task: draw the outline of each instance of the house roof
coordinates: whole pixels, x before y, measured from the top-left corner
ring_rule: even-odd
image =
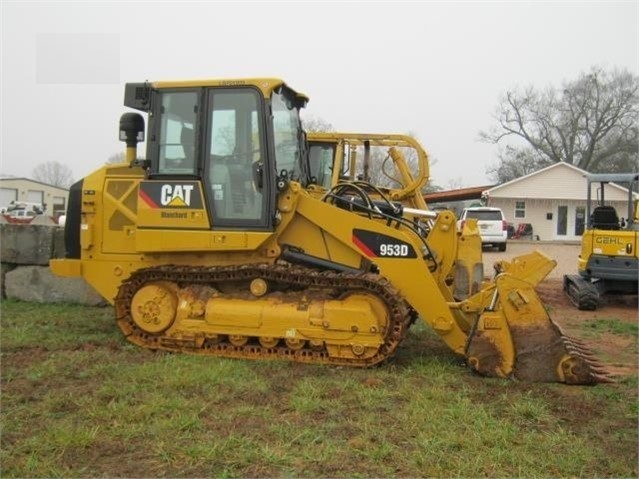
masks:
[[[0,178],[0,186],[5,182],[17,182],[21,181],[40,185],[61,190],[64,191],[68,191],[68,188],[66,188],[46,183],[24,177],[13,177],[5,176]]]
[[[550,199],[586,199],[587,184],[586,178],[590,173],[573,165],[563,162],[558,162],[534,172],[490,188],[484,191],[486,196],[495,198],[500,197]],[[627,198],[628,190],[618,184],[610,183],[608,187],[623,195],[620,199]]]
[[[493,192],[498,191],[507,187],[508,186],[522,182],[529,178],[545,174],[549,171],[558,168],[565,168],[570,169],[579,174],[585,178],[588,174],[588,172],[568,163],[564,162],[558,162],[551,165],[536,171],[509,181],[498,185],[491,188],[486,191]]]

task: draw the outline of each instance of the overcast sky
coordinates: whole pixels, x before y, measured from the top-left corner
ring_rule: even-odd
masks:
[[[452,182],[467,186],[488,184],[486,168],[496,161],[497,147],[477,141],[479,132],[492,126],[500,94],[517,86],[558,87],[596,65],[607,69],[625,68],[639,75],[639,1],[569,2],[316,2],[84,2],[15,2],[3,0],[0,4],[2,23],[2,152],[0,170],[2,174],[30,177],[35,166],[53,160],[69,165],[76,179],[88,174],[125,147],[117,139],[119,117],[126,109],[122,106],[124,82],[194,78],[279,77],[311,98],[306,113],[331,123],[339,131],[414,134],[434,160],[431,172],[434,183],[446,187]]]

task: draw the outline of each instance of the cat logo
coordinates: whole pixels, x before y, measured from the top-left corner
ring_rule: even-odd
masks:
[[[195,185],[191,184],[164,184],[161,188],[160,202],[162,206],[179,207],[183,207],[190,206],[191,202],[191,193]]]
[[[140,183],[138,194],[141,201],[150,208],[183,209],[189,208],[194,209],[200,209],[203,207],[201,190],[198,182],[194,181],[189,182],[185,181],[171,183],[167,181],[144,181]]]

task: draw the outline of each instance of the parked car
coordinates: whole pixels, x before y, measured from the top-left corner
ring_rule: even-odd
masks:
[[[19,209],[15,209],[5,213],[8,217],[16,219],[19,219],[32,218],[38,215],[33,210]]]
[[[458,231],[462,229],[464,222],[468,219],[476,219],[482,242],[482,246],[490,245],[499,249],[499,251],[506,251],[508,234],[508,224],[501,209],[492,207],[470,207],[464,209],[461,214],[457,223]]]
[[[9,205],[0,209],[0,214],[7,214],[22,217],[29,216],[29,217],[38,215],[44,213],[46,208],[44,205],[36,203],[11,201]]]

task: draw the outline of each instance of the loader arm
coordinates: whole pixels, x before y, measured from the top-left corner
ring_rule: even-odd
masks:
[[[452,301],[447,287],[435,279],[438,259],[430,256],[429,247],[418,234],[408,228],[390,226],[378,221],[372,221],[368,216],[341,209],[312,197],[296,185],[292,185],[290,194],[294,197],[289,226],[294,228],[297,221],[301,220],[316,225],[321,234],[331,236],[334,247],[325,249],[326,259],[333,257],[341,247],[347,247],[372,263],[379,271],[380,275],[390,281],[409,305],[442,339],[452,351],[464,357],[472,368],[483,375],[538,381],[555,381],[579,384],[600,382],[606,379],[601,365],[591,360],[590,354],[580,342],[565,336],[548,315],[534,288],[554,267],[555,262],[539,253],[533,253],[511,263],[503,263],[495,280],[465,301]]]

